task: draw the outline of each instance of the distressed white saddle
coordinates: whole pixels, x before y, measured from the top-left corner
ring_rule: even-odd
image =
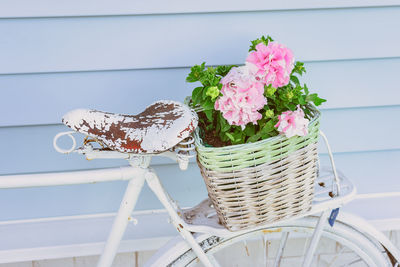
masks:
[[[117,114],[85,109],[78,109],[68,112],[62,119],[63,123],[76,131],[87,135],[100,141],[109,148],[120,152],[135,153],[159,153],[168,150],[190,135],[197,126],[197,114],[187,106],[179,102],[162,100],[154,103],[149,106],[141,113],[137,115],[127,115]]]

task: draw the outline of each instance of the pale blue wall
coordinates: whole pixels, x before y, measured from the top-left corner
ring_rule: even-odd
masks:
[[[292,49],[299,60],[304,60],[308,71],[305,80],[311,89],[329,100],[324,107],[322,125],[331,141],[340,168],[356,181],[360,192],[373,192],[400,191],[399,173],[400,147],[400,107],[398,79],[400,68],[400,1],[337,1],[333,4],[317,1],[288,1],[286,5],[254,0],[239,4],[228,1],[201,1],[196,4],[176,0],[166,5],[150,1],[136,5],[117,0],[111,7],[106,0],[88,6],[80,1],[62,1],[56,5],[51,1],[34,2],[21,0],[0,2],[0,147],[0,174],[32,173],[117,166],[125,162],[100,160],[89,162],[76,155],[67,156],[56,153],[52,147],[52,139],[56,132],[67,129],[59,124],[61,116],[68,110],[78,107],[86,107],[125,113],[136,113],[156,99],[169,99],[182,100],[192,89],[184,80],[189,66],[205,61],[210,64],[244,63],[249,41],[263,34],[269,34]],[[0,220],[116,211],[123,190],[124,182],[103,184],[0,191]],[[158,165],[164,174],[166,186],[171,188],[184,205],[191,205],[207,195],[196,167],[193,163],[188,172],[180,172],[175,165]],[[141,210],[161,207],[147,190],[138,205]]]

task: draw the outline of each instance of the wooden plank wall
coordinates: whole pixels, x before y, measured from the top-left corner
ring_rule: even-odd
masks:
[[[376,192],[399,191],[400,155],[400,107],[398,77],[400,66],[400,1],[354,0],[325,2],[310,0],[275,2],[254,0],[235,3],[228,1],[201,1],[196,3],[177,0],[161,3],[157,1],[134,2],[118,1],[63,1],[57,3],[46,0],[32,2],[24,0],[0,2],[0,132],[0,174],[36,173],[118,166],[125,162],[100,160],[88,162],[76,155],[68,156],[57,154],[52,147],[52,137],[59,131],[67,129],[59,123],[63,114],[73,108],[86,107],[115,112],[136,113],[156,99],[181,100],[191,92],[192,85],[184,83],[190,66],[205,61],[209,64],[240,64],[244,62],[250,40],[267,33],[292,49],[298,59],[306,62],[307,73],[305,79],[310,88],[329,100],[324,106],[322,124],[332,144],[340,168],[355,180],[361,192]],[[30,189],[2,190],[0,197],[0,220],[5,220],[111,212],[116,210],[125,184],[117,182],[103,184]],[[186,173],[180,172],[177,167],[164,161],[156,161],[157,169],[163,172],[164,182],[184,205],[190,205],[205,197],[206,193],[196,166],[192,164]],[[147,189],[138,205],[141,210],[161,207]],[[399,208],[395,206],[390,216],[398,216]]]

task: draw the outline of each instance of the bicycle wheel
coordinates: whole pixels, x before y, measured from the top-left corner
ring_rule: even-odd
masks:
[[[310,216],[301,219],[272,227],[250,231],[243,234],[227,238],[222,238],[211,236],[199,241],[204,251],[216,262],[221,266],[301,266],[305,254],[318,218],[314,216]],[[313,256],[312,266],[375,266],[379,267],[394,266],[383,247],[371,237],[344,223],[337,221],[333,227],[328,226],[324,228],[317,250]],[[158,264],[162,263],[162,266],[202,266],[193,251],[186,246],[182,246],[177,250],[177,246],[169,250],[164,250],[163,256],[159,256]]]

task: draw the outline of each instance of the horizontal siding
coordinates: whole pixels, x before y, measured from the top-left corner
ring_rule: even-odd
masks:
[[[323,112],[321,126],[322,130],[327,134],[334,152],[351,152],[358,151],[381,150],[400,149],[400,140],[397,135],[400,131],[400,124],[396,122],[400,115],[400,106],[394,106],[392,107],[349,109],[329,110]]]
[[[108,233],[107,231],[111,226],[114,214],[102,214],[97,216],[89,216],[81,218],[61,218],[54,220],[33,220],[17,223],[16,224],[7,222],[4,224],[0,224],[0,230],[4,231],[3,237],[0,241],[0,254],[0,259],[7,255],[1,254],[1,252],[8,249],[11,250],[22,248],[24,240],[20,238],[16,239],[12,239],[12,234],[9,230],[14,229],[18,232],[23,231],[33,241],[29,242],[32,247],[36,247],[40,246],[45,247],[63,246],[70,245],[72,240],[79,244],[96,243],[99,245],[106,240]],[[160,211],[153,214],[146,212],[138,212],[137,217],[141,218],[140,222],[136,225],[129,223],[124,239],[137,240],[164,238],[170,238],[176,236],[177,232],[173,225],[168,224],[165,212]],[[65,226],[67,233],[59,233],[59,225]],[[80,226],[82,227],[79,231],[82,235],[74,235],[73,230]],[[54,235],[58,236],[60,240],[54,240]],[[142,250],[149,249],[143,244]],[[85,223],[85,219],[91,222],[91,224]],[[32,229],[26,229],[28,225]],[[8,243],[2,242],[7,239]],[[147,231],[150,229],[155,229],[152,231]],[[157,230],[157,226],[161,228]],[[140,247],[135,248],[140,250]],[[42,227],[47,225],[49,227]]]
[[[79,216],[59,218],[54,219],[48,218],[41,220],[17,221],[0,224],[0,231],[2,235],[0,242],[0,263],[47,259],[63,258],[92,255],[98,255],[102,252],[107,235],[112,224],[113,214],[101,214],[97,216]],[[128,252],[158,249],[170,239],[174,237],[178,234],[172,225],[167,222],[167,218],[165,213],[158,212],[156,213],[133,213],[134,218],[138,218],[139,224],[136,225],[132,223],[128,224],[124,237],[118,249],[119,252]],[[79,265],[80,260],[74,260],[72,266],[76,267],[81,266],[96,266],[94,261],[92,261],[86,265]],[[31,266],[46,266],[50,267],[61,266],[66,266],[53,264],[44,265],[40,262],[36,262]],[[135,265],[118,265],[118,258],[112,267],[121,266],[130,267]]]
[[[369,58],[400,57],[400,35],[392,33],[400,27],[400,6],[389,8],[364,8],[346,9],[258,12],[170,15],[126,16],[120,17],[9,19],[0,19],[0,35],[5,37],[0,44],[0,74],[97,70],[134,69],[190,66],[205,61],[212,65],[223,64],[239,64],[244,62],[249,41],[263,34],[269,34],[292,49],[299,60],[310,61]]]
[[[312,91],[319,93],[322,97],[329,100],[320,107],[325,108],[330,108],[367,107],[391,105],[400,105],[399,91],[394,84],[397,84],[397,76],[392,74],[400,69],[400,58],[393,59],[373,60],[339,61],[317,62],[313,62],[306,65],[307,72],[304,76],[304,81]]]
[[[399,131],[400,104],[396,86],[397,71],[400,67],[400,34],[395,34],[400,25],[400,1],[344,0],[332,1],[296,0],[268,2],[255,0],[236,3],[203,1],[193,2],[178,0],[162,3],[158,1],[130,2],[118,0],[112,3],[102,0],[94,2],[64,1],[56,3],[46,0],[33,3],[25,0],[0,2],[0,80],[1,101],[0,110],[0,174],[35,173],[119,166],[127,163],[120,160],[96,160],[88,162],[81,155],[60,155],[52,148],[52,138],[57,132],[68,129],[58,123],[65,112],[75,107],[87,107],[122,113],[137,113],[155,99],[181,99],[190,93],[192,87],[184,82],[189,66],[205,61],[210,65],[243,64],[249,41],[263,34],[269,34],[292,49],[299,60],[307,61],[307,72],[305,80],[311,89],[330,101],[324,105],[322,127],[331,141],[338,167],[354,180],[361,193],[400,191],[398,180],[400,154]],[[114,212],[118,207],[127,182],[110,182],[87,185],[62,186],[43,188],[0,190],[0,220],[4,220]],[[187,172],[181,172],[176,165],[166,165],[166,161],[154,160],[166,187],[183,206],[189,206],[208,196],[196,165],[192,163]],[[146,186],[139,199],[138,210],[162,208]],[[388,217],[398,217],[399,209],[395,207],[389,213]],[[375,213],[362,209],[367,213],[373,217]],[[323,162],[328,161],[323,154]]]
[[[393,203],[400,203],[400,197],[399,196],[395,197],[382,198],[364,199],[357,199],[347,204],[343,207],[343,211],[356,214],[363,217],[365,220],[381,222],[380,224],[375,224],[374,226],[383,230],[392,230],[396,229],[400,230],[400,225],[399,221],[393,225],[389,224],[387,228],[383,225],[387,224],[384,222],[394,218],[400,218],[400,207],[397,205],[393,205]],[[396,186],[397,190],[400,190],[400,188]],[[381,229],[385,228],[387,229]]]
[[[53,149],[52,144],[52,139],[58,132],[68,130],[67,126],[57,125],[50,125],[48,126],[12,127],[0,128],[0,140],[4,140],[2,146],[2,164],[0,164],[0,174],[24,173],[29,172],[41,172],[58,171],[80,169],[85,169],[126,165],[126,162],[122,160],[100,160],[86,161],[82,156],[77,154],[69,155],[60,154]],[[322,128],[326,133],[329,139],[334,152],[351,152],[377,150],[383,150],[400,149],[400,141],[398,137],[400,130],[400,123],[395,123],[400,116],[400,106],[389,106],[391,107],[329,110],[324,110],[322,116]],[[70,146],[69,138],[65,137],[64,143],[59,143],[66,148]],[[167,163],[172,161],[166,159],[162,161],[156,159],[155,163]],[[385,125],[385,130],[378,130],[380,125]],[[83,142],[78,141],[78,146]],[[321,152],[325,152],[324,148]]]
[[[19,125],[60,123],[62,117],[68,110],[81,107],[92,108],[100,110],[131,114],[139,113],[148,105],[158,99],[173,99],[183,101],[184,97],[191,93],[190,86],[184,82],[189,69],[164,69],[162,70],[144,70],[122,71],[42,74],[16,75],[0,75],[0,87],[7,100],[0,107],[0,112],[9,116],[0,116],[0,125]],[[47,104],[38,106],[38,101]]]
[[[161,69],[118,71],[63,73],[41,74],[0,75],[0,85],[3,101],[0,107],[0,114],[7,114],[0,117],[0,126],[47,124],[59,123],[63,114],[74,108],[89,108],[120,113],[133,114],[141,112],[145,107],[154,101],[161,99],[173,99],[183,101],[184,97],[191,94],[194,85],[185,82],[185,78],[189,72],[189,68],[176,68],[174,69]],[[328,100],[322,107],[330,109],[375,106],[400,105],[397,87],[392,85],[397,83],[397,77],[392,71],[400,69],[400,57],[391,59],[312,62],[306,64],[307,73],[303,76],[310,89]],[[46,104],[40,106],[38,102]]]
[[[398,148],[397,150],[387,151],[366,152],[344,153],[335,154],[335,161],[338,169],[342,171],[355,185],[358,193],[363,194],[372,193],[395,192],[400,192],[400,185],[399,181],[400,165],[397,163],[400,162],[400,151]],[[328,156],[324,154],[321,158],[321,164],[329,166]],[[399,210],[400,210],[400,207],[395,207]]]
[[[33,2],[28,0],[7,0],[0,3],[0,18],[28,17],[81,16],[116,15],[132,15],[155,14],[197,13],[212,12],[229,12],[248,11],[271,10],[306,9],[329,8],[364,7],[371,7],[400,5],[400,1],[396,0],[343,0],[329,1],[307,0],[267,1],[260,0],[238,1],[229,1],[225,0],[217,1],[206,0],[200,1],[195,1],[174,0],[166,2],[154,0],[142,1],[132,1],[116,0],[111,2],[106,0],[90,1],[82,1],[76,0],[55,2],[50,0],[42,0]]]
[[[0,208],[7,211],[0,214],[0,220],[9,220],[73,215],[114,212],[118,209],[126,182],[108,182],[95,184],[19,189],[13,189],[1,190],[0,199]],[[335,155],[336,164],[356,185],[359,193],[387,192],[400,191],[399,175],[400,171],[400,150],[393,151],[350,153],[339,154]],[[173,165],[156,166],[156,170],[160,175],[166,188],[175,199],[183,206],[192,206],[207,197],[206,190],[196,163],[191,163],[187,172],[178,171],[177,166]],[[162,208],[161,204],[146,186],[139,199],[137,206],[137,210],[156,209]],[[392,207],[394,211],[389,213],[388,218],[392,212],[397,215],[400,207]],[[322,156],[322,164],[326,165],[328,161],[327,156]],[[372,219],[374,212],[372,212],[370,218]]]

